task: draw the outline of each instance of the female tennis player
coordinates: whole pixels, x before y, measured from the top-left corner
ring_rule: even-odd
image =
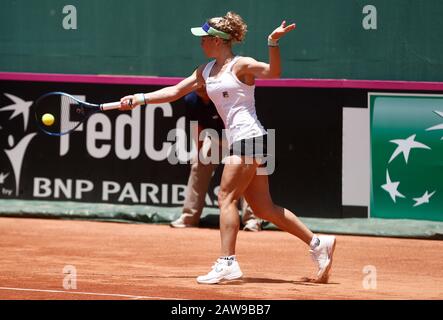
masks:
[[[208,274],[197,277],[197,283],[214,284],[222,281],[239,279],[243,275],[235,254],[236,242],[240,221],[237,204],[242,194],[256,215],[299,238],[309,246],[311,255],[318,268],[315,281],[323,283],[328,281],[336,240],[334,236],[316,236],[290,211],[274,204],[269,191],[268,176],[256,174],[262,160],[266,158],[266,131],[257,118],[254,99],[255,79],[262,78],[266,79],[281,77],[281,64],[279,39],[295,28],[295,24],[286,25],[285,21],[270,34],[267,40],[269,51],[269,63],[260,62],[250,57],[235,56],[232,50],[233,43],[243,42],[248,27],[239,15],[230,11],[223,17],[211,18],[200,27],[192,28],[191,32],[196,36],[201,37],[201,46],[206,56],[214,60],[200,66],[193,74],[176,85],[163,88],[150,93],[129,95],[121,99],[121,110],[127,110],[149,103],[172,102],[205,84],[208,95],[214,103],[225,125],[231,152],[225,161],[218,197],[220,212],[221,255]]]

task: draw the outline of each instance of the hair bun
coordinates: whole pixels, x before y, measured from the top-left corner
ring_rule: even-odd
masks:
[[[216,29],[227,33],[231,35],[233,41],[238,42],[242,42],[246,36],[247,30],[247,26],[241,17],[241,16],[234,12],[228,11],[225,16],[220,19],[220,17],[210,19],[209,21],[210,25]]]

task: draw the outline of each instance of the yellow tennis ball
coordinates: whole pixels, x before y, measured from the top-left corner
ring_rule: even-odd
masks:
[[[54,122],[55,119],[53,115],[49,113],[47,113],[42,116],[42,123],[47,126],[51,126]]]

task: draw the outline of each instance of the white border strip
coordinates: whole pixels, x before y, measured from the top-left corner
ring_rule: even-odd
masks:
[[[25,291],[32,292],[53,293],[74,294],[81,295],[104,296],[125,298],[137,300],[138,299],[142,299],[165,300],[186,300],[188,299],[174,298],[167,297],[145,296],[130,295],[122,294],[97,293],[91,292],[68,291],[58,290],[33,289],[27,288],[20,288],[4,287],[0,287],[0,290],[9,291]]]

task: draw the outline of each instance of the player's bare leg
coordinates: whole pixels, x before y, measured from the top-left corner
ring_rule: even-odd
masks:
[[[226,256],[235,255],[235,249],[237,234],[239,230],[240,220],[238,209],[238,200],[246,189],[256,173],[257,163],[245,163],[247,159],[236,156],[232,156],[227,159],[222,176],[218,198],[220,210],[220,222],[221,244],[221,254]],[[251,162],[252,162],[252,158],[247,158]]]
[[[273,203],[269,190],[268,175],[255,175],[244,194],[245,198],[251,207],[253,212],[259,217],[272,223],[281,229],[294,235],[309,245],[314,235],[300,220],[294,213]]]
[[[270,195],[269,189],[268,176],[264,175],[255,175],[245,191],[244,195],[253,211],[258,217],[271,222],[279,228],[294,235],[310,246],[310,252],[313,259],[316,263],[318,268],[316,282],[324,283],[328,281],[330,269],[332,265],[333,254],[335,249],[336,241],[335,237],[331,236],[317,236],[312,233],[295,214],[288,210],[274,204]]]
[[[241,278],[243,274],[236,259],[235,252],[236,241],[240,223],[239,213],[237,208],[238,200],[256,173],[257,164],[250,158],[247,162],[244,158],[237,156],[231,156],[226,159],[218,196],[220,211],[221,254],[220,258],[216,262],[210,272],[206,275],[201,276],[197,278],[198,283],[210,284],[214,284],[224,280],[233,280]]]

